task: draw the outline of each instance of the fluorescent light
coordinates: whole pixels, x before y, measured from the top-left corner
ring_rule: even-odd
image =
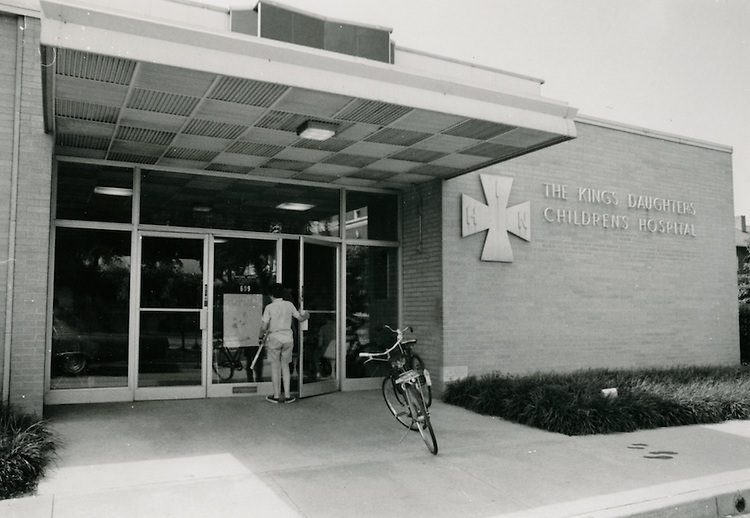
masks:
[[[194,206],[192,210],[195,212],[202,213],[208,213],[212,212],[212,208],[208,206]]]
[[[297,128],[297,135],[301,138],[319,141],[324,141],[334,136],[336,132],[337,126],[333,124],[322,122],[309,120],[306,121]]]
[[[312,209],[314,205],[302,203],[286,202],[278,205],[275,207],[280,209],[294,211],[306,211]]]
[[[103,186],[95,186],[94,191],[97,194],[115,196],[121,196],[125,197],[133,195],[133,190],[130,188],[126,188]]]

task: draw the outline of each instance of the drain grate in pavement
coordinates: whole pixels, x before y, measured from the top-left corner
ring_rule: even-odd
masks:
[[[666,460],[674,458],[678,453],[678,452],[663,450],[656,451],[649,451],[648,455],[644,455],[643,458],[650,459],[662,460]],[[649,444],[643,443],[632,443],[626,448],[637,450],[646,450]]]

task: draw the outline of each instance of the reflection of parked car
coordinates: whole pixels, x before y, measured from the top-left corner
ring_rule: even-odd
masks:
[[[53,367],[59,374],[70,375],[77,375],[84,372],[93,365],[109,363],[123,363],[127,366],[128,354],[128,335],[124,333],[99,333],[95,332],[78,334],[72,333],[59,334],[55,333],[52,341]],[[142,337],[140,344],[140,360],[154,360],[166,358],[168,342],[165,337],[159,336],[157,337]]]

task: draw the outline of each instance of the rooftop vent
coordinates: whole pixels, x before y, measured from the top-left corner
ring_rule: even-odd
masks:
[[[328,19],[276,4],[264,0],[251,9],[232,8],[230,26],[232,31],[329,51],[388,63],[392,63],[391,41],[390,37],[391,29],[382,27],[358,25],[351,23]]]

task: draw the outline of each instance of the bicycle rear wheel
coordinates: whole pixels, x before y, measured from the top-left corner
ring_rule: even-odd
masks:
[[[407,394],[414,418],[420,434],[428,449],[433,455],[437,455],[438,449],[437,442],[427,409],[422,394],[415,384],[410,384],[406,386]]]
[[[216,347],[213,352],[213,369],[220,381],[225,381],[230,379],[233,377],[234,371],[233,361],[228,352],[224,347]]]
[[[417,370],[421,375],[421,381],[425,395],[425,402],[428,409],[431,405],[432,401],[432,395],[431,382],[428,382],[429,373],[425,374],[426,369],[424,363],[420,357],[416,354],[412,354],[411,368]]]
[[[382,394],[388,409],[400,424],[415,431],[419,429],[411,416],[411,410],[406,401],[405,396],[399,386],[395,384],[394,378],[388,376],[383,379],[382,386]]]

